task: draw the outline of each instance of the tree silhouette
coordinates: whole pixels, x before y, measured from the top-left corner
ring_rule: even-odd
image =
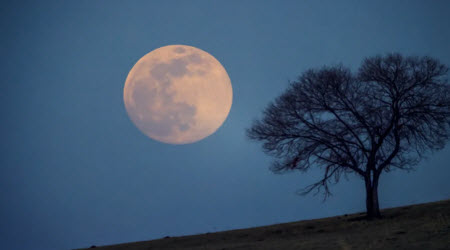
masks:
[[[326,199],[330,194],[329,184],[338,182],[341,177],[353,172],[365,181],[367,218],[379,218],[378,185],[381,173],[397,169],[408,170],[418,163],[425,153],[443,148],[450,135],[450,88],[445,77],[449,69],[437,60],[429,57],[404,57],[398,53],[366,58],[356,74],[352,74],[350,70],[342,66],[326,67],[319,70],[309,70],[302,74],[297,81],[292,82],[287,90],[265,109],[262,119],[254,122],[247,132],[249,138],[263,142],[263,150],[276,159],[272,166],[273,172],[282,172],[296,170],[304,172],[313,167],[318,167],[324,169],[323,178],[302,190],[304,195],[312,191],[323,191]]]

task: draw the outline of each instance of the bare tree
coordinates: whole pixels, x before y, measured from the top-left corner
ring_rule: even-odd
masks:
[[[378,185],[381,173],[396,169],[409,170],[419,162],[425,153],[443,148],[450,135],[450,89],[446,77],[448,68],[437,60],[427,57],[404,57],[399,54],[389,54],[365,59],[357,73],[353,74],[343,66],[326,67],[319,70],[309,70],[302,74],[297,81],[292,82],[287,90],[265,109],[262,120],[256,120],[247,132],[249,138],[263,142],[263,150],[276,158],[271,168],[276,173],[295,170],[305,172],[312,167],[323,168],[324,174],[320,180],[305,188],[303,194],[313,191],[323,191],[326,198],[330,193],[329,184],[338,182],[341,177],[351,173],[358,175],[365,181],[367,218],[379,218]]]

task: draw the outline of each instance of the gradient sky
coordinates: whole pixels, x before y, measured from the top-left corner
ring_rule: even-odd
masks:
[[[365,211],[364,183],[354,175],[333,187],[334,196],[323,204],[321,195],[297,196],[295,192],[315,180],[320,171],[275,175],[268,170],[271,158],[263,154],[259,144],[246,139],[245,130],[267,105],[287,87],[288,83],[309,68],[341,63],[356,70],[364,57],[389,52],[399,52],[405,55],[430,55],[450,66],[450,1],[167,1],[10,1],[0,6],[0,43],[2,80],[0,87],[1,126],[0,191],[0,244],[3,249],[67,249],[154,239],[160,237],[203,233]],[[216,133],[197,143],[186,145],[170,145],[151,140],[140,132],[128,118],[123,102],[123,87],[128,73],[137,60],[150,51],[169,44],[185,44],[205,50],[219,60],[228,72],[233,86],[233,104],[227,120]],[[418,166],[417,170],[409,173],[397,171],[380,176],[380,207],[390,207],[450,198],[450,145],[443,150],[431,155]]]

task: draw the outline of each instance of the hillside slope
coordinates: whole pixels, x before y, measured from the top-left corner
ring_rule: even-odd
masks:
[[[161,249],[187,249],[191,250],[198,249],[282,249],[419,249],[450,249],[450,200],[436,202],[382,210],[383,219],[372,221],[363,220],[364,213],[353,214],[313,220],[308,220],[253,228],[179,237],[167,237],[163,239],[98,247],[94,249],[111,250],[138,250]]]

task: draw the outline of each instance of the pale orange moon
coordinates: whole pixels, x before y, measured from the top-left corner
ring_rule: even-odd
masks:
[[[169,144],[185,144],[199,141],[212,134],[223,124],[229,113],[232,103],[232,87],[228,74],[220,62],[207,52],[194,47],[183,45],[170,45],[153,50],[138,60],[127,76],[124,88],[124,102],[128,115],[137,128],[150,138]]]

